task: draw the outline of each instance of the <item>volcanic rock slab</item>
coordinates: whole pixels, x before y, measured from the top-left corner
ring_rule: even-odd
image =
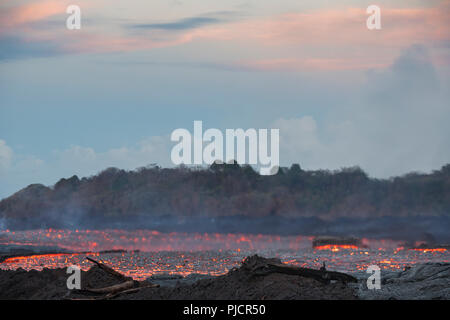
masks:
[[[367,275],[360,275],[361,281],[358,285],[358,296],[362,299],[404,299],[411,300],[415,299],[420,300],[443,299],[447,300],[450,299],[450,263],[426,263],[424,264],[419,264],[400,272],[388,271],[381,271],[381,289],[377,290],[368,290],[365,282],[363,278],[367,279]]]

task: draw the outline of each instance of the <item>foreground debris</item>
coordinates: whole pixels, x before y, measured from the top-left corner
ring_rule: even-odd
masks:
[[[153,290],[160,285],[152,283],[143,284],[125,276],[106,265],[90,258],[86,258],[103,271],[119,281],[121,283],[95,289],[88,288],[72,291],[69,300],[92,300],[117,298],[126,299],[342,299],[354,299],[355,297],[351,290],[344,285],[349,282],[357,282],[356,278],[346,274],[328,271],[323,268],[319,270],[291,266],[284,264],[278,259],[267,259],[255,255],[246,258],[243,262],[241,267],[231,270],[227,275],[200,280],[190,285],[186,285],[179,282],[179,285],[171,288],[167,287]],[[330,284],[330,280],[338,280],[341,284]],[[97,297],[90,294],[107,294]]]
[[[323,283],[328,283],[332,280],[340,281],[344,283],[353,282],[357,282],[356,278],[350,275],[344,273],[329,271],[326,270],[325,265],[319,270],[308,268],[297,267],[284,264],[278,259],[263,259],[257,255],[246,258],[242,267],[248,269],[252,273],[256,275],[267,275],[271,273],[279,273],[291,275],[296,275],[317,280]]]
[[[348,287],[346,278],[342,281],[328,281],[332,279],[316,278],[316,273],[311,277],[306,274],[303,269],[285,265],[278,259],[268,259],[257,256],[251,256],[244,260],[242,266],[231,270],[225,275],[216,277],[201,275],[191,275],[187,277],[171,276],[160,277],[156,276],[150,277],[148,281],[135,281],[100,262],[91,260],[94,264],[89,270],[81,273],[81,290],[68,290],[66,285],[67,277],[66,269],[45,269],[41,271],[32,270],[28,272],[22,269],[11,271],[6,270],[0,271],[0,299],[55,299],[88,300],[123,299],[131,300],[168,299],[186,299],[190,300],[203,299],[207,300],[222,299],[226,300],[297,299],[357,299],[355,288]],[[327,270],[321,270],[320,275],[328,274]],[[293,268],[298,271],[292,272]]]
[[[89,288],[89,287],[79,290],[72,290],[70,293],[71,296],[76,295],[88,295],[85,297],[66,297],[66,299],[73,300],[98,300],[111,299],[123,294],[128,294],[137,292],[142,289],[147,288],[156,288],[160,285],[147,282],[142,282],[136,281],[131,278],[124,275],[103,263],[97,261],[91,258],[86,257],[86,259],[94,263],[99,268],[103,271],[117,279],[120,283],[107,286],[99,288]],[[91,294],[99,294],[102,296],[95,297],[97,296],[92,297]]]
[[[285,270],[267,269],[281,264],[280,259],[268,259],[255,255],[245,259],[240,267],[232,269],[226,274],[222,276],[201,279],[192,284],[186,284],[181,281],[174,287],[161,286],[155,289],[144,289],[136,293],[125,296],[118,297],[118,299],[184,299],[195,300],[199,299],[206,300],[287,300],[316,299],[357,299],[356,290],[351,288],[341,281],[330,282],[326,283],[317,279],[284,272]]]
[[[86,259],[94,263],[100,268],[106,272],[112,275],[117,278],[121,281],[128,281],[132,278],[127,277],[119,272],[116,271],[112,268],[106,265],[91,258],[87,257],[86,258]]]
[[[234,268],[224,275],[218,277],[194,274],[184,277],[177,275],[154,275],[146,281],[135,281],[101,262],[91,260],[94,264],[89,270],[81,272],[81,290],[68,290],[66,284],[68,275],[65,268],[26,271],[22,269],[13,270],[0,270],[0,299],[60,299],[83,300],[124,299],[133,300],[165,299],[210,300],[217,299],[232,300],[319,299],[450,299],[450,263],[428,263],[414,266],[403,271],[381,271],[381,290],[367,290],[367,273],[356,273],[357,283],[351,275],[329,271],[324,267],[319,270],[300,268],[284,264],[278,259],[268,259],[257,256],[252,256],[245,259],[240,268]]]

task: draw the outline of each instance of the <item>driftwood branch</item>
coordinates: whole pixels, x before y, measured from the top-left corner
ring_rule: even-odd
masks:
[[[119,292],[114,293],[110,293],[104,297],[106,298],[104,299],[111,299],[123,294],[128,294],[135,293],[145,288],[154,288],[159,287],[159,284],[150,284],[142,286],[139,287],[121,291]]]
[[[101,296],[93,297],[73,298],[69,298],[68,300],[97,300],[103,300],[112,299],[120,295],[124,294],[128,294],[135,293],[141,290],[141,289],[150,288],[154,288],[159,287],[159,284],[148,284],[135,288],[131,288],[119,291],[113,292],[109,292],[108,294]],[[89,290],[83,290],[89,292],[93,292]]]
[[[278,273],[301,276],[303,277],[312,278],[323,283],[328,283],[332,280],[340,281],[344,283],[353,282],[357,282],[356,278],[350,275],[343,273],[332,271],[327,271],[324,266],[319,270],[316,269],[306,268],[283,264],[279,259],[266,259],[255,256],[247,258],[244,262],[244,267],[254,275],[266,275],[272,273]]]
[[[134,287],[134,280],[130,280],[119,284],[101,288],[86,288],[85,291],[92,293],[114,293],[132,288]]]
[[[128,281],[130,278],[124,275],[108,266],[91,258],[87,257],[86,258],[86,259],[94,263],[100,268],[106,272],[112,275],[121,280],[123,280]]]
[[[100,300],[111,299],[116,297],[122,294],[128,294],[137,292],[142,289],[147,288],[152,288],[159,287],[159,285],[150,283],[146,284],[143,284],[137,281],[135,281],[131,278],[124,275],[110,267],[87,256],[86,259],[96,264],[99,268],[108,273],[112,275],[121,281],[121,283],[101,288],[88,288],[80,290],[73,290],[72,293],[83,294],[91,294],[102,295],[100,296],[91,296],[79,298],[69,298],[69,300]]]
[[[357,282],[357,279],[347,274],[338,272],[323,270],[318,270],[309,268],[305,268],[280,264],[268,264],[267,267],[259,270],[255,270],[255,273],[263,274],[274,273],[280,273],[292,275],[298,275],[304,277],[312,278],[321,282],[327,283],[331,280],[335,280],[340,281],[345,283],[352,282]]]

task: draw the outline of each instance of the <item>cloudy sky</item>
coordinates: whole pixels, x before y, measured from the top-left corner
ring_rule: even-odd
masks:
[[[372,176],[384,178],[412,171],[428,172],[450,162],[450,0],[380,0],[375,3],[365,1],[285,0],[154,0],[148,1],[126,0],[28,0],[24,1],[2,1],[0,7],[0,199],[32,183],[54,184],[59,178],[73,175],[88,176],[110,166],[131,169],[153,163],[170,167],[170,133],[177,128],[192,130],[193,120],[203,120],[204,128],[280,128],[280,163],[285,166],[295,162],[307,169],[326,168],[330,170],[358,164]],[[380,5],[382,29],[369,31],[366,26],[366,8],[372,4]],[[76,3],[81,9],[81,30],[66,29],[66,7]]]

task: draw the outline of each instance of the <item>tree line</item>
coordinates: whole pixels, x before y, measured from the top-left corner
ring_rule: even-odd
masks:
[[[357,166],[338,170],[304,170],[297,164],[281,169],[274,176],[260,176],[252,167],[233,164],[214,164],[207,168],[190,168],[183,166],[175,168],[164,168],[154,165],[130,171],[113,168],[106,169],[96,175],[80,179],[76,176],[58,181],[53,187],[36,184],[30,185],[0,202],[0,219],[75,219],[83,217],[102,219],[112,218],[126,220],[128,216],[149,218],[168,215],[186,218],[195,216],[216,217],[236,216],[259,217],[299,217],[342,218],[396,216],[400,217],[417,216],[450,216],[450,163],[430,173],[412,173],[388,179],[376,179],[370,177]]]

